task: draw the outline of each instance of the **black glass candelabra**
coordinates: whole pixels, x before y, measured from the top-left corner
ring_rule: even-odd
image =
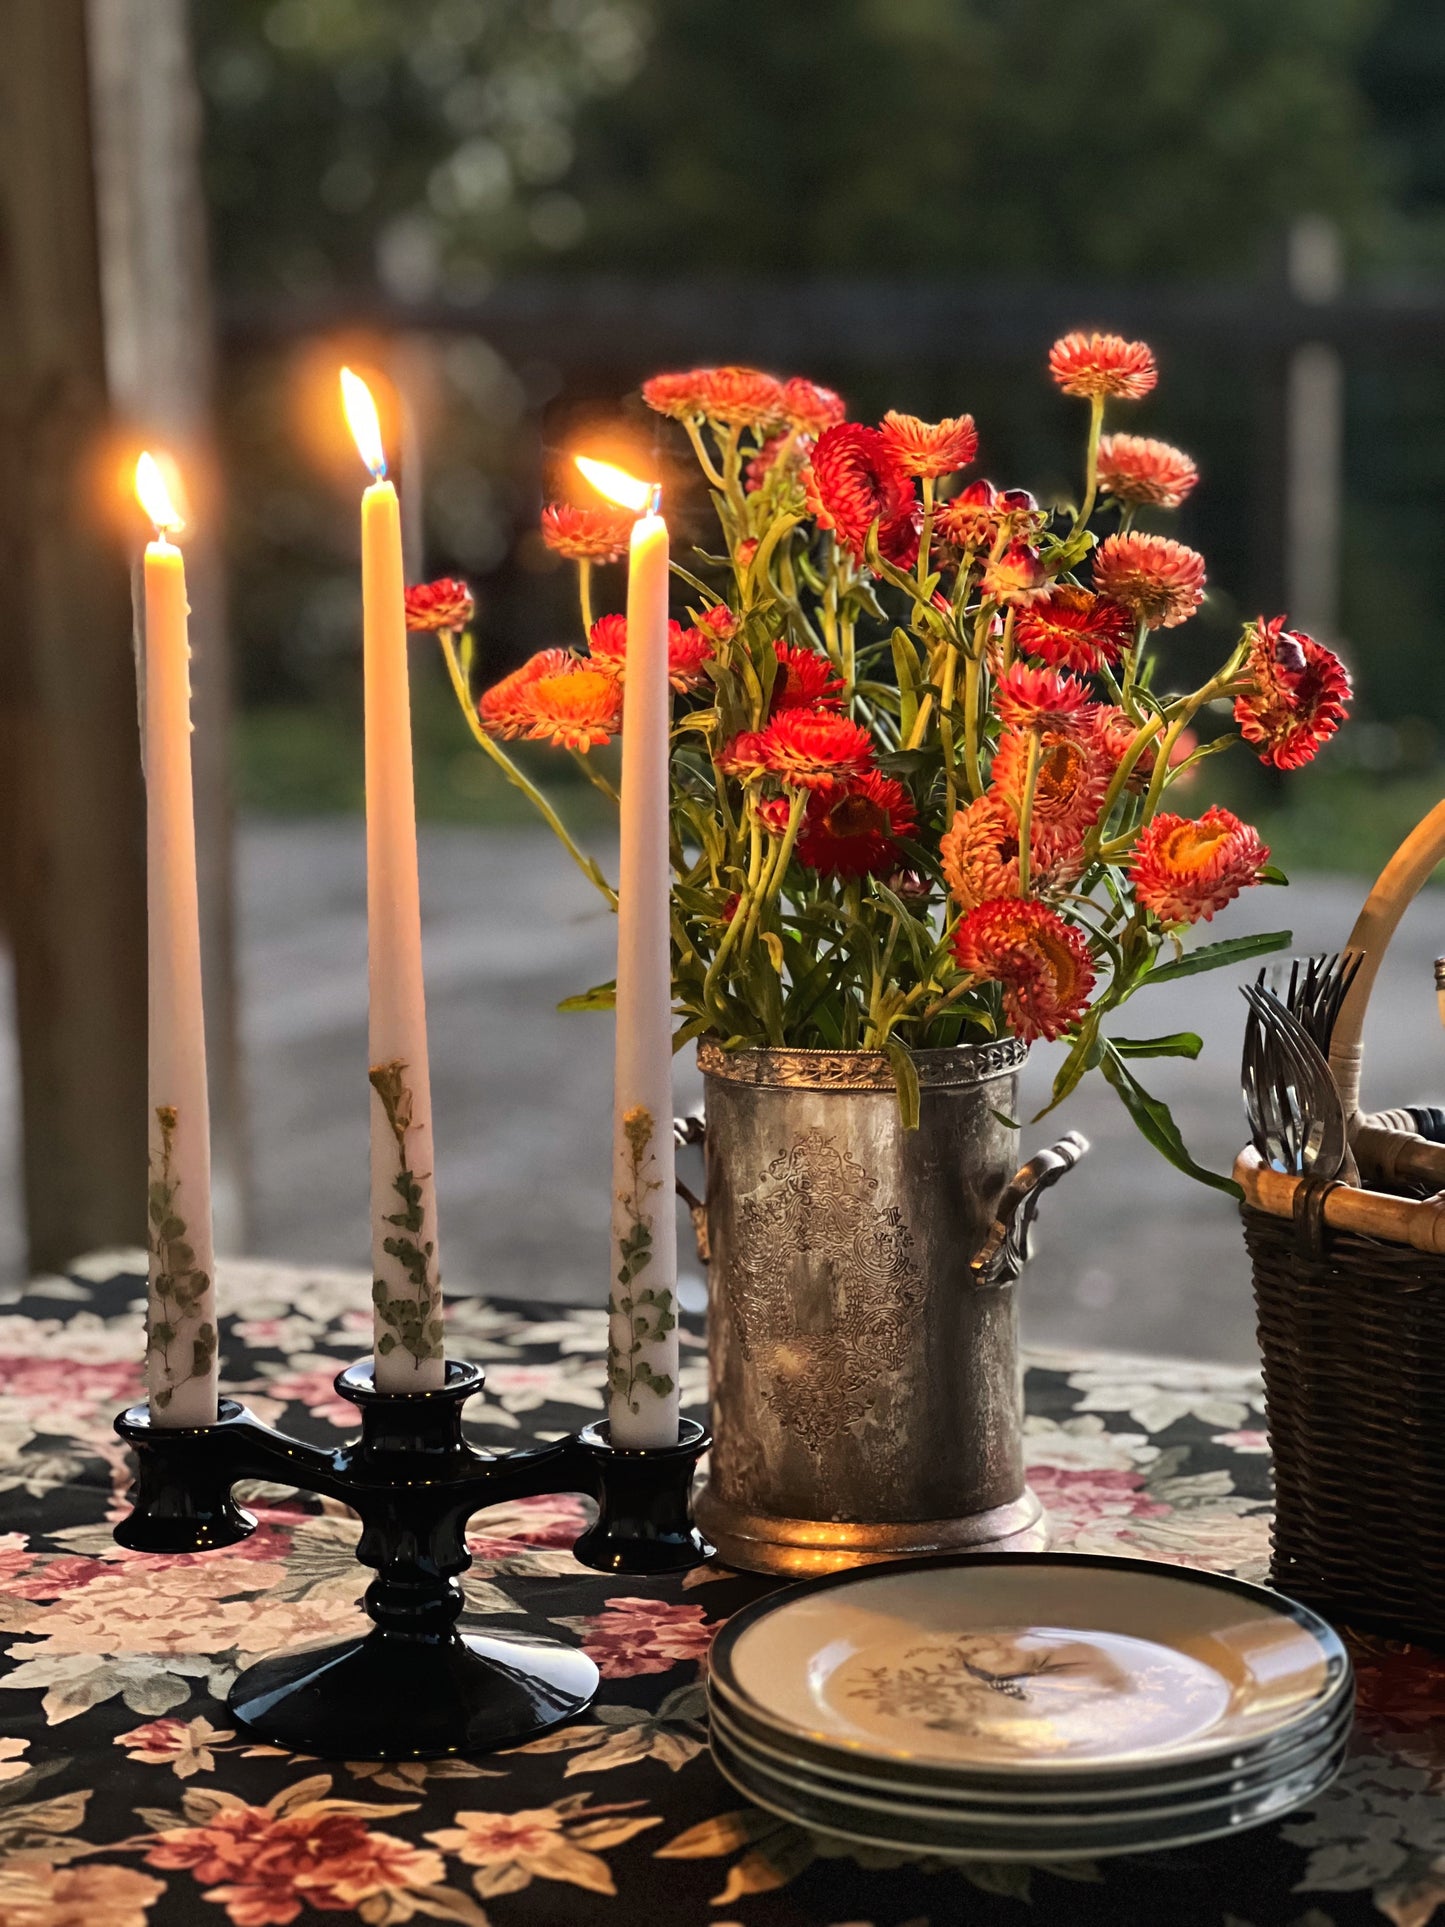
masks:
[[[696,1463],[711,1441],[700,1424],[683,1419],[676,1445],[646,1450],[615,1447],[606,1421],[586,1426],[561,1441],[496,1456],[476,1448],[462,1436],[462,1407],[484,1384],[484,1373],[473,1364],[448,1361],[444,1386],[422,1392],[378,1393],[369,1360],[340,1373],[335,1386],[360,1412],[360,1437],[332,1450],[297,1440],[263,1423],[241,1403],[224,1397],[212,1427],[171,1428],[154,1425],[143,1403],[121,1413],[114,1426],[138,1458],[131,1513],[114,1530],[120,1545],[150,1553],[192,1553],[235,1544],[257,1523],[232,1496],[236,1481],[260,1478],[338,1499],[362,1519],[357,1559],[375,1572],[364,1599],[373,1627],[360,1636],[265,1657],[239,1675],[228,1698],[231,1711],[255,1735],[293,1750],[330,1758],[425,1758],[518,1745],[585,1712],[597,1689],[598,1669],[584,1653],[551,1639],[460,1631],[466,1523],[479,1509],[528,1496],[572,1491],[595,1498],[599,1516],[576,1540],[574,1556],[598,1571],[637,1575],[684,1570],[712,1552],[691,1520],[691,1491]]]

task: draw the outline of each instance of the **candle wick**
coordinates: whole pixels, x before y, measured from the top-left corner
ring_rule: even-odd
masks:
[[[651,488],[648,500],[647,513],[652,516],[656,516],[660,513],[662,492],[660,483],[654,483]]]
[[[383,453],[371,467],[371,473],[375,481],[380,481],[386,478],[388,471],[388,464]]]

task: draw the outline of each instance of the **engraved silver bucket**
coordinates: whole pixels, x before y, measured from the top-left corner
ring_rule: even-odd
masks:
[[[920,1127],[903,1129],[892,1067],[885,1053],[776,1050],[725,1051],[704,1039],[706,1207],[697,1213],[709,1263],[709,1356],[714,1450],[695,1516],[729,1566],[799,1576],[863,1562],[948,1549],[1040,1549],[1047,1541],[1041,1505],[1024,1480],[1015,1286],[1037,1197],[1087,1146],[1072,1136],[1017,1172],[1016,1083],[1028,1049],[1015,1041],[916,1053],[921,1099]]]

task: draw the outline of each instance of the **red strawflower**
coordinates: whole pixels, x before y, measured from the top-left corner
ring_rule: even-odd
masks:
[[[1057,1038],[1084,1015],[1096,977],[1088,946],[1081,932],[1053,910],[1036,901],[1006,898],[982,903],[967,914],[954,932],[953,949],[960,968],[979,980],[1000,982],[1004,987],[1004,1011],[1015,1035],[1024,1042]]]
[[[1047,596],[1018,611],[1014,636],[1018,648],[1053,667],[1087,673],[1118,663],[1121,652],[1132,644],[1135,624],[1131,613],[1123,605],[1078,587],[1064,584],[1054,586]]]
[[[1097,820],[1113,767],[1091,736],[1046,728],[1040,735],[1031,814],[1031,859],[1054,881],[1077,875],[1082,867],[1084,837]],[[1027,774],[1030,734],[1006,729],[995,752],[990,774],[992,793],[1012,810],[1016,825],[1021,814]]]
[[[848,780],[869,768],[873,759],[873,741],[867,730],[838,713],[816,709],[812,710],[784,710],[772,719],[762,734],[761,748],[769,770],[788,785],[819,789]]]
[[[1037,550],[1027,543],[1014,540],[998,555],[989,557],[980,575],[980,593],[1000,601],[1025,604],[1049,593],[1050,580]]]
[[[768,755],[762,731],[742,731],[718,748],[714,760],[718,769],[743,781],[753,779],[765,773],[769,767]]]
[[[1114,334],[1072,332],[1054,343],[1049,355],[1049,368],[1052,379],[1067,394],[1086,398],[1119,397],[1138,400],[1157,385],[1157,368],[1151,351],[1143,341],[1130,342]]]
[[[1019,827],[1016,813],[995,795],[984,795],[958,810],[940,845],[941,867],[953,900],[967,913],[983,902],[1019,894]]]
[[[818,518],[834,530],[856,558],[863,555],[869,530],[877,522],[879,550],[893,560],[892,551],[904,549],[911,529],[915,557],[917,541],[913,518],[917,506],[913,484],[878,430],[850,422],[825,429],[814,450],[810,467],[811,486],[824,513]]]
[[[1282,616],[1267,620],[1261,617],[1254,624],[1249,663],[1255,688],[1236,697],[1234,713],[1244,739],[1259,747],[1260,761],[1280,769],[1295,769],[1309,762],[1345,719],[1352,689],[1349,673],[1335,653],[1302,632],[1286,632]]]
[[[1080,720],[1080,714],[1090,703],[1090,695],[1086,685],[1069,675],[1016,662],[999,680],[996,689],[996,707],[1002,723],[1008,729],[1026,729],[1033,726],[1051,726],[1058,729],[1068,729]]]
[[[783,384],[783,409],[792,426],[815,439],[828,428],[843,422],[846,417],[846,405],[840,396],[830,389],[801,377],[793,377]]]
[[[978,438],[972,415],[944,419],[934,425],[891,410],[884,417],[880,430],[883,440],[905,472],[914,477],[940,477],[967,466],[977,454]]]
[[[576,561],[614,562],[628,552],[635,517],[631,512],[614,508],[581,507],[567,503],[553,503],[544,508],[541,519],[541,529],[544,541],[549,548]]]
[[[755,815],[762,829],[768,834],[780,838],[786,834],[791,814],[791,803],[787,796],[759,800],[755,805]]]
[[[544,650],[483,694],[478,706],[480,720],[489,733],[505,738],[526,737],[581,751],[608,742],[620,727],[622,696],[620,679],[611,671],[582,660],[562,649]]]
[[[795,849],[801,864],[827,875],[859,876],[883,873],[895,867],[902,853],[897,839],[913,835],[917,820],[912,800],[901,782],[870,769],[845,783],[812,790]]]
[[[736,618],[727,604],[720,602],[702,611],[697,618],[697,626],[706,630],[718,641],[726,641],[735,633],[737,625]]]
[[[1190,924],[1210,918],[1248,886],[1256,883],[1270,853],[1255,830],[1226,809],[1214,805],[1197,821],[1162,812],[1143,828],[1135,846],[1130,874],[1137,901],[1168,925]]]
[[[1097,472],[1100,489],[1128,504],[1169,508],[1178,508],[1199,482],[1197,465],[1187,454],[1163,441],[1120,433],[1104,436],[1099,443]]]
[[[778,666],[771,694],[770,713],[774,715],[785,710],[834,708],[843,692],[843,685],[827,658],[808,648],[789,645],[780,638],[774,645]]]
[[[475,602],[471,591],[465,583],[457,579],[444,578],[406,588],[404,597],[407,629],[413,632],[430,632],[464,629],[471,621],[475,612]]]
[[[696,628],[685,630],[677,620],[668,620],[668,649],[669,681],[680,694],[698,688],[707,679],[702,664],[714,655],[715,638]],[[611,614],[598,619],[593,625],[588,637],[590,660],[619,678],[625,675],[627,640],[627,620],[622,614]]]
[[[1150,628],[1175,627],[1190,618],[1202,602],[1206,564],[1197,552],[1169,538],[1145,533],[1125,533],[1108,535],[1095,554],[1092,577],[1096,591],[1127,607]]]

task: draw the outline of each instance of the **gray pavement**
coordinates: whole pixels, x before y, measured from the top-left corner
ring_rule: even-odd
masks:
[[[612,1021],[604,1015],[559,1015],[557,1000],[612,975],[613,922],[544,831],[423,830],[423,900],[443,1266],[449,1290],[600,1302],[605,1293]],[[253,1250],[330,1265],[366,1263],[365,927],[363,849],[359,821],[249,822],[240,842],[243,1003],[254,1156]],[[1233,1205],[1171,1170],[1142,1141],[1110,1090],[1093,1078],[1057,1114],[1026,1131],[1026,1151],[1073,1126],[1092,1139],[1092,1155],[1045,1203],[1036,1258],[1020,1288],[1027,1335],[1037,1342],[1247,1360],[1255,1348],[1248,1274]],[[1138,1066],[1151,1090],[1168,1100],[1196,1157],[1225,1170],[1244,1135],[1236,1071],[1243,1010],[1238,971],[1199,976],[1142,996],[1112,1027],[1135,1037],[1191,1028],[1206,1038],[1197,1064],[1160,1060]],[[1412,911],[1382,974],[1367,1035],[1367,1102],[1393,1103],[1445,1097],[1445,1043],[1435,1011],[1431,962],[1445,947],[1445,895],[1432,891]],[[1362,881],[1313,876],[1287,890],[1260,889],[1222,915],[1205,935],[1292,927],[1297,950],[1341,945],[1365,891]],[[1038,1047],[1026,1075],[1026,1117],[1044,1101],[1058,1051]],[[12,1271],[19,1255],[13,1212],[0,1214],[0,1264]],[[690,1059],[678,1069],[678,1102],[696,1102],[700,1087]],[[3,1104],[2,1169],[13,1166],[13,1102]],[[0,1097],[13,1087],[10,1038],[0,1031]]]

